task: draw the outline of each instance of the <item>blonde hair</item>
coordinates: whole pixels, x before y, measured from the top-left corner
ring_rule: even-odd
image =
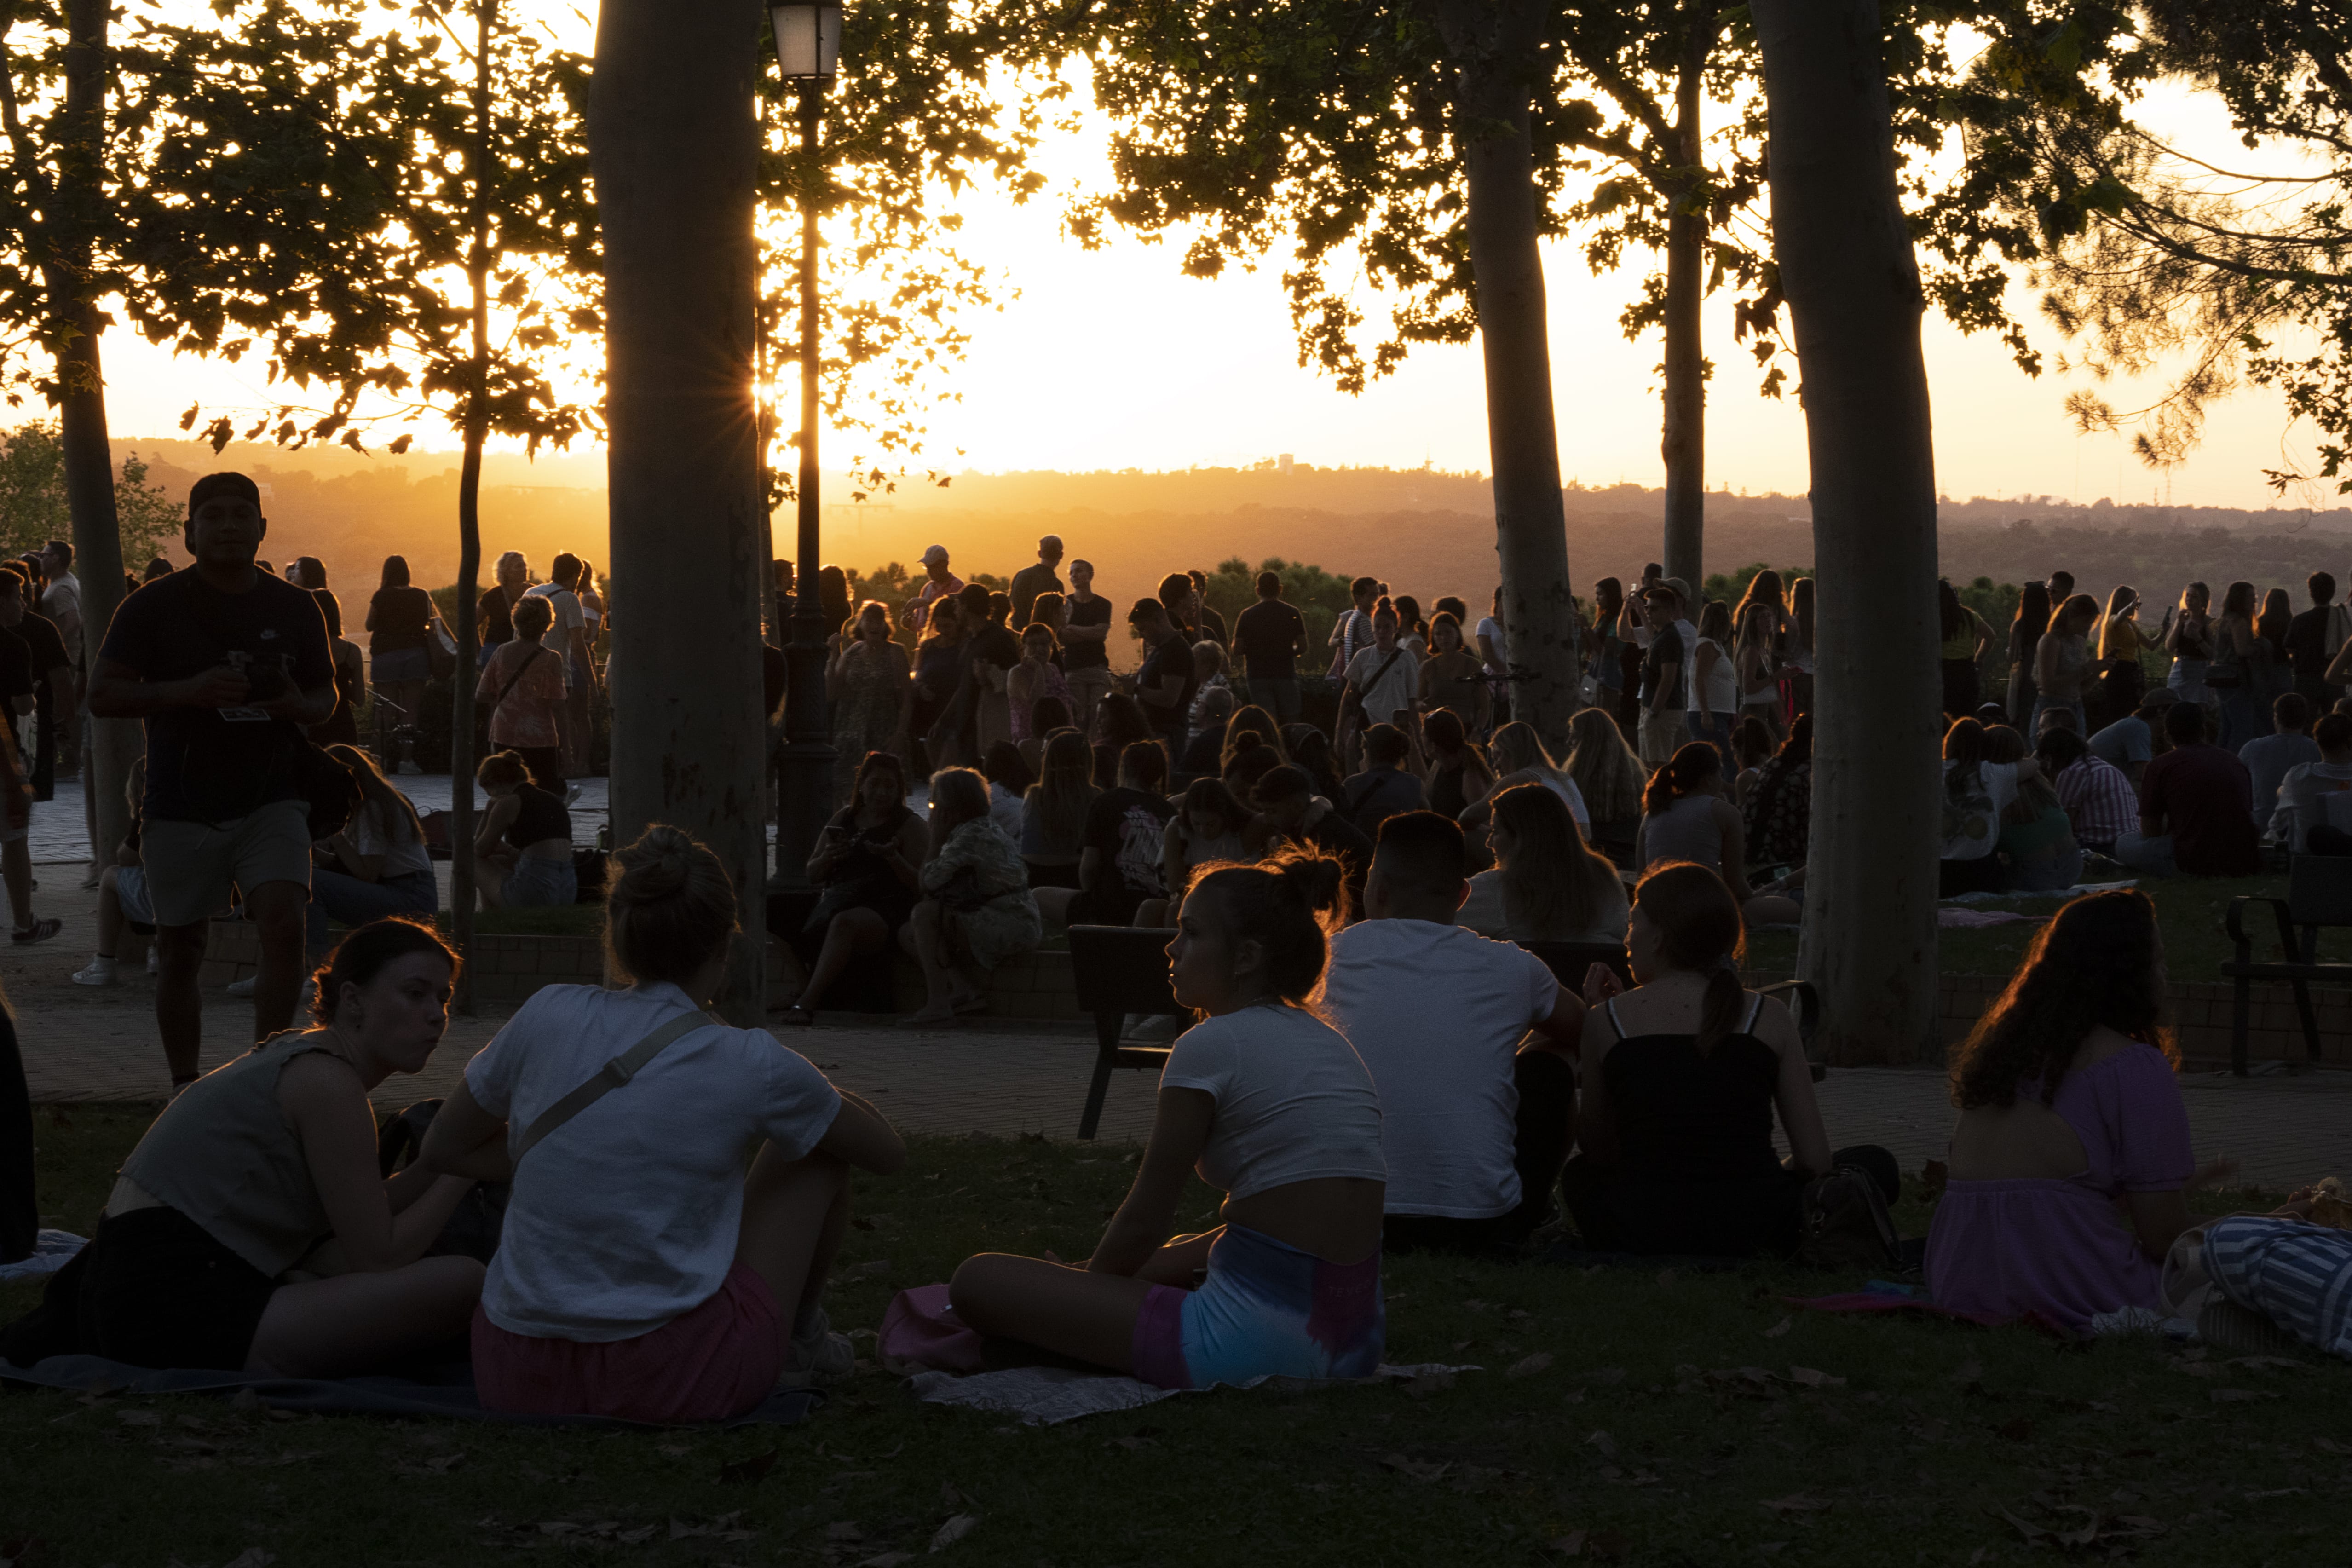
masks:
[[[1572,750],[1562,770],[1575,784],[1593,821],[1606,823],[1639,817],[1645,778],[1638,759],[1629,747],[1616,721],[1605,710],[1587,707],[1570,720],[1569,731]]]
[[[621,869],[606,898],[606,949],[614,968],[638,983],[665,982],[682,984],[723,952],[740,925],[732,881],[716,854],[681,829],[656,824],[614,858]]]
[[[1508,787],[1494,797],[1492,821],[1510,835],[1513,847],[1499,866],[1502,901],[1509,931],[1520,940],[1564,940],[1568,934],[1592,931],[1613,910],[1622,894],[1615,865],[1588,847],[1568,805],[1557,794],[1542,784],[1524,784]]]

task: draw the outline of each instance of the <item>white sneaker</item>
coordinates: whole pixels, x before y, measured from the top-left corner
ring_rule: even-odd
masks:
[[[257,978],[257,973],[231,983],[225,989],[228,995],[238,997],[251,997],[255,993]]]
[[[160,950],[151,942],[147,952],[145,968],[148,974],[152,976],[160,974]]]
[[[107,987],[117,984],[116,960],[104,955],[94,955],[89,965],[69,976],[73,984],[92,987]]]
[[[827,1386],[845,1381],[855,1372],[855,1352],[845,1335],[830,1331],[828,1316],[819,1308],[807,1333],[793,1336],[776,1385],[780,1390]]]

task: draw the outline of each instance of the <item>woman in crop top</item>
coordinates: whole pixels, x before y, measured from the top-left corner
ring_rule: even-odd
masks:
[[[318,976],[314,1028],[280,1033],[193,1083],[166,1107],[125,1161],[91,1242],[51,1282],[37,1312],[0,1334],[0,1355],[26,1365],[50,1354],[87,1353],[144,1367],[240,1370],[287,1377],[340,1377],[462,1335],[482,1288],[484,1267],[472,1258],[424,1256],[473,1183],[415,1166],[387,1178],[380,1173],[370,1093],[392,1075],[421,1072],[443,1037],[457,958],[428,928],[404,920],[377,920],[348,934]]]
[[[1563,1191],[1586,1247],[1601,1251],[1714,1256],[1793,1255],[1802,1237],[1805,1183],[1848,1164],[1867,1169],[1883,1201],[1899,1191],[1899,1170],[1891,1153],[1870,1147],[1832,1152],[1796,1025],[1780,1003],[1742,988],[1737,969],[1743,946],[1739,910],[1721,879],[1706,867],[1680,863],[1653,868],[1635,889],[1626,947],[1637,987],[1622,994],[1616,976],[1596,963],[1584,983],[1588,1014],[1578,1126],[1579,1152],[1563,1174]],[[1775,1112],[1793,1154],[1785,1165],[1774,1150]]]
[[[578,900],[570,816],[562,799],[529,783],[528,765],[519,752],[507,749],[484,759],[476,776],[491,798],[476,838],[477,879],[487,908],[566,907]]]
[[[1330,858],[1291,850],[1252,867],[1224,867],[1203,877],[1186,896],[1169,952],[1175,999],[1206,1016],[1175,1043],[1162,1077],[1156,1121],[1132,1187],[1091,1259],[1078,1265],[989,1253],[966,1260],[950,1287],[954,1310],[973,1328],[1118,1370],[1161,1387],[1195,1388],[1271,1374],[1336,1379],[1370,1375],[1385,1346],[1379,1257],[1386,1183],[1378,1101],[1370,1076],[1347,1040],[1309,1010],[1322,984],[1328,933],[1344,919],[1343,866]],[[1181,1193],[1192,1171],[1228,1194],[1218,1229],[1166,1240]]]

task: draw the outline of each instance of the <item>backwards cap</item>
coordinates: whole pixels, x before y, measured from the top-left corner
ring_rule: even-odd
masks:
[[[189,516],[192,521],[205,503],[215,497],[225,495],[245,499],[258,508],[261,502],[260,492],[255,481],[241,473],[223,470],[200,478],[192,488],[189,496]]]

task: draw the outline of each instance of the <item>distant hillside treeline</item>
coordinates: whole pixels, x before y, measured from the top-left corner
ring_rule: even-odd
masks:
[[[1031,561],[1038,534],[1054,531],[1097,568],[1097,590],[1123,602],[1148,593],[1165,572],[1278,555],[1344,574],[1371,574],[1423,600],[1452,592],[1483,607],[1496,580],[1487,482],[1484,477],[1432,470],[1295,467],[1151,472],[967,474],[940,489],[915,482],[867,507],[826,506],[826,559],[866,573],[895,560],[911,567],[928,543],[946,544],[960,569],[1007,574]],[[2021,582],[2063,566],[2095,595],[2128,581],[2154,605],[2171,600],[2189,578],[2296,585],[2316,567],[2352,581],[2352,512],[2073,504],[2039,497],[1942,503],[1943,568],[1956,581]],[[173,495],[214,468],[240,467],[265,485],[272,560],[317,554],[346,600],[375,584],[384,554],[404,553],[420,583],[446,584],[456,575],[456,464],[447,453],[367,458],[337,449],[295,453],[235,445],[218,458],[196,442],[119,441],[151,463],[151,479]],[[541,574],[556,552],[570,549],[602,566],[609,559],[600,456],[491,457],[483,494],[485,574],[499,551],[521,549]],[[1601,575],[1629,577],[1658,554],[1660,491],[1617,484],[1564,492],[1571,565],[1580,595]],[[1809,504],[1803,497],[1709,494],[1706,570],[1728,573],[1752,562],[1811,562]],[[780,514],[780,538],[789,552],[791,517]]]

